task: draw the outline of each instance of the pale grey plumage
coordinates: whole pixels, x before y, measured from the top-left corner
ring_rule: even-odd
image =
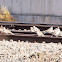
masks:
[[[53,34],[51,33],[55,30],[53,30],[53,26],[50,27],[50,28],[44,31],[42,31],[44,34],[47,33]]]

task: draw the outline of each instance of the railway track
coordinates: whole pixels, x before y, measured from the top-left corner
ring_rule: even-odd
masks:
[[[47,42],[56,42],[54,43],[59,42],[61,42],[62,44],[62,37],[53,37],[50,35],[49,34],[42,37],[41,36],[37,36],[35,32],[25,31],[23,31],[23,29],[27,29],[28,30],[31,28],[29,27],[36,26],[41,30],[45,30],[52,26],[55,28],[58,27],[62,30],[62,25],[58,25],[48,24],[39,24],[25,23],[16,23],[12,22],[14,23],[8,22],[0,22],[0,26],[1,25],[5,27],[10,29],[14,34],[15,35],[11,35],[5,34],[6,35],[0,34],[0,40],[4,40],[2,39],[8,40],[12,39],[17,41],[20,40],[26,41],[35,42],[36,41],[40,43],[44,41]],[[21,32],[19,29],[22,29],[22,30]],[[11,30],[14,29],[16,30]]]

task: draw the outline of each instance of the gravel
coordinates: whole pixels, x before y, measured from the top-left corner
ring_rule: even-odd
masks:
[[[62,44],[60,43],[51,43],[53,42],[49,43],[44,43],[46,42],[40,43],[31,43],[27,41],[26,42],[22,41],[20,42],[19,40],[19,42],[11,40],[10,41],[4,40],[2,41],[0,41],[0,62],[62,62]]]

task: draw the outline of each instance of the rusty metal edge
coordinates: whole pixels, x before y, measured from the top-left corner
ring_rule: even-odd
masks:
[[[42,43],[44,41],[49,43],[50,42],[55,42],[56,43],[61,42],[62,44],[62,37],[45,37],[33,36],[28,36],[16,35],[0,35],[0,40],[4,40],[2,39],[8,40],[13,39],[15,41],[21,40],[26,41],[32,42],[36,41],[40,43]]]

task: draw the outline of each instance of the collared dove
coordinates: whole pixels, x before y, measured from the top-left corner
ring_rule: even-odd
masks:
[[[2,26],[1,25],[0,30],[1,33],[10,34],[14,35],[11,31]]]
[[[35,31],[33,27],[30,27],[30,31],[32,32],[36,32]]]
[[[61,32],[57,35],[61,37],[62,37],[62,31],[60,31]]]
[[[33,26],[33,27],[35,31],[35,32],[39,30],[41,30],[35,26]]]
[[[55,30],[53,30],[53,26],[50,27],[50,28],[44,31],[42,31],[44,34],[47,33],[53,34],[51,33]]]
[[[53,33],[51,34],[57,37],[58,36],[60,32],[60,28],[58,27],[56,28],[55,28]]]
[[[38,36],[44,36],[44,34],[39,30],[36,32]]]
[[[34,26],[33,27],[38,36],[44,36],[44,35],[40,30],[40,29]]]

